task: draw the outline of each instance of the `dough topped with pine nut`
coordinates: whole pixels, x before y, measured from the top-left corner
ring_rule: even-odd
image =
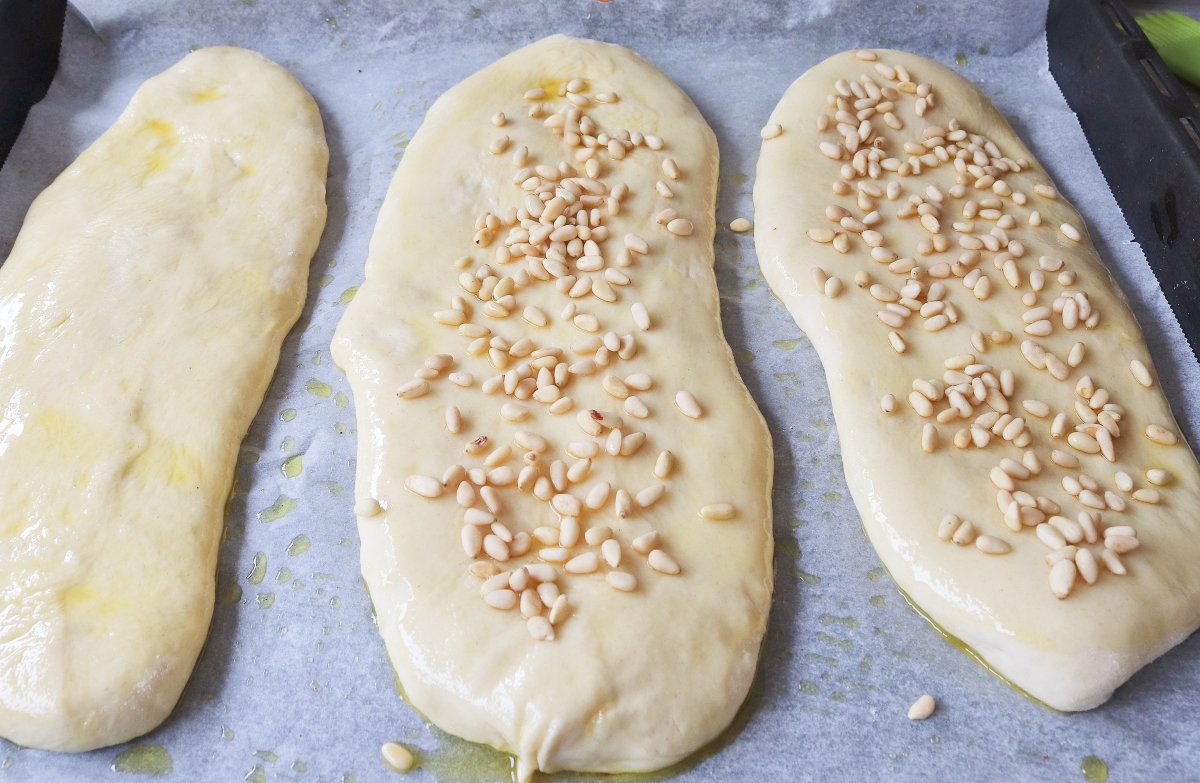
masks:
[[[902,52],[883,50],[839,53],[809,70],[786,91],[764,131],[754,196],[757,251],[765,277],[817,349],[826,370],[848,482],[869,538],[901,590],[941,630],[965,644],[994,671],[1029,695],[1059,710],[1086,710],[1102,703],[1137,670],[1182,640],[1200,624],[1200,517],[1200,474],[1160,389],[1137,322],[1093,246],[1080,217],[990,102],[965,80],[936,62]]]
[[[731,721],[752,682],[772,591],[771,446],[766,426],[741,381],[721,330],[712,252],[718,152],[712,132],[688,97],[658,70],[626,48],[555,35],[511,54],[452,88],[434,104],[406,152],[381,210],[361,286],[334,336],[333,355],[353,387],[359,430],[356,502],[363,571],[392,663],[412,705],[448,732],[515,754],[521,781],[539,770],[648,771],[671,765],[713,738]]]
[[[288,71],[254,52],[229,46],[198,49],[140,87],[121,116],[34,201],[0,275],[0,393],[0,497],[0,735],[23,746],[77,752],[122,742],[156,728],[173,710],[205,641],[214,604],[216,560],[238,451],[275,369],[282,341],[302,310],[309,264],[324,226],[327,149],[318,106]]]

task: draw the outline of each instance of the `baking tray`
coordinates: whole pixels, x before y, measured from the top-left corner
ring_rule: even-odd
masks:
[[[0,781],[136,780],[125,774],[163,772],[166,781],[286,780],[355,782],[396,780],[377,758],[382,741],[399,740],[417,751],[421,765],[407,781],[495,781],[507,777],[508,761],[499,754],[443,736],[399,698],[358,572],[357,543],[350,509],[355,431],[347,384],[328,359],[331,330],[360,278],[374,219],[396,165],[431,101],[451,85],[512,49],[553,31],[589,36],[630,46],[645,54],[693,97],[717,134],[722,153],[718,222],[751,215],[751,186],[761,126],[790,81],[824,57],[855,45],[908,48],[951,65],[981,86],[1018,129],[1088,220],[1090,232],[1129,294],[1159,362],[1159,375],[1185,427],[1194,433],[1200,405],[1187,391],[1200,372],[1048,66],[1045,0],[978,3],[938,0],[789,3],[747,0],[737,4],[573,0],[479,3],[444,0],[386,3],[363,0],[77,0],[66,21],[60,72],[0,171],[0,258],[6,255],[29,202],[118,114],[139,82],[173,63],[191,46],[231,43],[257,48],[294,71],[321,104],[330,141],[329,224],[313,264],[305,313],[284,346],[277,377],[243,446],[218,566],[217,604],[207,645],[174,715],[158,730],[125,746],[70,756],[23,750],[0,741]],[[940,638],[899,596],[866,541],[844,482],[827,388],[814,350],[763,284],[749,237],[720,230],[715,241],[723,323],[740,371],[767,418],[776,446],[776,594],[756,685],[730,731],[669,775],[672,780],[971,781],[1073,780],[1109,769],[1113,780],[1190,780],[1200,741],[1190,722],[1200,705],[1200,639],[1192,638],[1141,673],[1098,711],[1069,716],[1047,711],[1015,693]],[[933,720],[910,724],[903,714],[916,695],[929,691],[942,705]],[[280,468],[302,454],[304,472],[289,478]]]
[[[1113,0],[1050,0],[1047,22],[1050,69],[1079,120],[1122,210],[1184,332],[1194,354],[1200,356],[1200,115],[1184,88],[1170,72],[1125,7]]]
[[[66,8],[66,0],[42,0],[38,2],[23,0],[0,0],[0,166],[2,166],[24,122],[30,107],[45,96],[56,70]]]

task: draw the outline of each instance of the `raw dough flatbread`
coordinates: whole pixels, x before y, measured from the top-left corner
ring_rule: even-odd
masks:
[[[317,106],[289,72],[254,53],[229,47],[197,50],[140,88],[120,118],[34,201],[9,258],[0,270],[0,497],[0,735],[24,746],[76,752],[122,742],[157,727],[173,709],[204,643],[213,607],[216,556],[238,448],[272,377],[283,338],[301,312],[308,266],[324,224],[327,151]]]
[[[1097,706],[1138,669],[1182,640],[1200,624],[1200,472],[1149,369],[1146,388],[1134,376],[1130,362],[1152,363],[1137,323],[1086,234],[1080,215],[1052,188],[1049,178],[994,106],[965,80],[934,62],[910,54],[883,51],[835,54],[792,84],[769,120],[783,132],[763,142],[755,190],[756,244],[764,275],[818,350],[830,387],[848,482],[871,542],[902,591],[944,632],[965,644],[999,675],[1053,708],[1079,711]],[[949,513],[971,523],[953,542],[938,537],[941,521]],[[1144,434],[1150,424],[1167,429],[1175,445],[1161,445]],[[946,251],[923,254],[918,242],[935,240],[935,230],[947,243]],[[906,347],[898,354],[888,334],[895,331]],[[895,412],[883,411],[885,394],[895,397]],[[1128,572],[1122,577],[1106,566],[1105,557]],[[941,534],[959,531],[950,519]]]
[[[403,158],[379,216],[362,285],[337,330],[332,354],[351,382],[360,427],[357,488],[362,565],[388,652],[410,702],[441,728],[515,754],[522,781],[538,770],[641,771],[671,765],[713,738],[730,722],[750,686],[764,629],[772,584],[771,449],[768,433],[735,368],[721,331],[712,251],[717,164],[716,139],[690,100],[660,72],[625,48],[555,35],[511,54],[448,91],[434,104]],[[540,259],[508,256],[510,245],[537,258],[539,239],[508,223],[545,182],[552,199],[558,188],[577,189],[581,198],[563,207],[576,223],[579,204],[602,219],[604,230],[566,231],[550,241],[567,264],[550,266],[576,280],[556,283]],[[516,608],[496,609],[483,602],[480,575],[542,563],[569,606],[551,627],[544,604],[529,623]],[[479,470],[498,448],[487,482],[497,486],[498,518],[530,553],[501,561],[463,549],[464,511],[455,501],[460,490],[488,533],[483,491],[451,465]],[[622,560],[617,570],[600,560],[601,548],[581,538],[569,553],[588,574],[568,574],[548,544],[529,540],[532,533],[571,540],[547,499],[566,510],[593,493],[598,505],[577,517],[585,531],[611,526]],[[595,180],[555,123],[588,123],[559,113],[573,102],[596,123],[595,136],[628,129],[630,141],[599,142]],[[529,375],[544,382],[534,398],[519,368],[561,347],[561,394],[573,404],[568,412],[551,413],[554,357]],[[683,573],[660,574],[630,542],[654,530]],[[567,449],[597,448],[589,474],[549,492],[550,477],[580,462]],[[668,206],[691,222],[691,235],[677,235],[653,219]],[[691,391],[702,410],[699,420],[684,415],[674,401],[678,391]],[[592,421],[589,408],[621,418],[622,436]],[[609,586],[609,570],[622,571],[638,583],[631,593]],[[673,450],[677,465],[661,479],[654,469],[661,449]],[[733,519],[702,518],[701,506],[731,503]],[[480,388],[513,370],[513,395]],[[630,450],[646,437],[636,454],[615,458],[604,452],[615,436]],[[487,276],[505,287],[488,302],[474,294]],[[499,278],[519,281],[508,316],[497,309],[509,284]],[[593,290],[574,299],[558,290],[586,278]],[[449,434],[444,415],[451,404],[461,413],[461,431]],[[649,330],[640,330],[633,312],[639,301],[648,310]],[[630,190],[615,208],[607,199],[620,182]],[[659,483],[666,491],[656,502],[640,492]],[[617,517],[618,496],[632,504],[627,519]],[[560,161],[576,169],[557,185]],[[480,435],[490,440],[473,454],[469,442]],[[530,161],[513,161],[527,145]]]

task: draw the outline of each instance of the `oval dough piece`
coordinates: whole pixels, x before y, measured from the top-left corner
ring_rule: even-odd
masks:
[[[771,451],[768,431],[739,378],[721,331],[712,250],[717,163],[716,139],[690,100],[660,72],[627,49],[557,35],[513,53],[448,91],[434,105],[408,148],[381,210],[362,286],[338,328],[332,353],[353,387],[360,432],[357,487],[363,571],[387,648],[407,696],[418,710],[451,733],[516,754],[520,780],[539,770],[640,771],[669,766],[714,737],[729,723],[750,687],[772,588],[770,519]],[[511,573],[536,562],[555,576],[540,604],[500,590],[485,604],[480,585],[495,568]],[[600,148],[591,167],[562,137],[579,129]],[[654,217],[669,206],[690,223],[691,235],[672,233]],[[514,224],[529,195],[538,216],[558,222]],[[636,551],[632,542],[656,531],[658,553]],[[493,532],[483,496],[493,492],[499,533]],[[528,555],[500,558],[537,532]],[[575,297],[560,293],[586,278],[593,288]],[[456,407],[462,428],[447,432],[447,407]],[[506,315],[496,309],[504,295],[515,298]],[[489,487],[466,483],[465,467]],[[513,161],[526,146],[530,160]]]
[[[317,106],[290,73],[253,52],[232,48],[199,49],[141,87],[119,119],[34,201],[0,277],[0,391],[4,406],[0,429],[0,585],[0,735],[25,746],[75,752],[118,743],[152,730],[172,711],[204,643],[213,607],[216,556],[239,445],[266,391],[284,338],[303,304],[308,265],[324,225],[327,151]]]
[[[880,50],[877,65],[843,52],[812,68],[789,88],[770,118],[784,132],[763,142],[755,190],[756,244],[764,276],[815,345],[827,373],[848,482],[870,540],[902,591],[945,633],[960,640],[1001,676],[1054,709],[1083,710],[1100,704],[1135,671],[1189,635],[1200,621],[1199,519],[1200,481],[1195,460],[1185,443],[1163,447],[1142,434],[1151,423],[1178,431],[1164,395],[1135,381],[1130,362],[1151,363],[1138,324],[1086,235],[1080,215],[1053,190],[1048,176],[991,104],[965,80],[934,62],[910,54]],[[1165,468],[1175,477],[1153,505],[1120,488],[1117,472],[1127,472],[1135,489],[1150,489],[1145,470]],[[1112,541],[1106,556],[1105,528],[1134,527],[1140,548],[1116,555],[1126,542]],[[1105,429],[1115,462],[1099,450],[1095,429]],[[1116,556],[1127,575],[1116,575],[1104,562]],[[920,246],[944,237],[946,251]],[[1052,569],[1047,559],[1074,558]],[[1081,473],[1096,489],[1078,486]]]

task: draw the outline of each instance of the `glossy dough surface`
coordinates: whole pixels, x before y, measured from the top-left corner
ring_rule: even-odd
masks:
[[[659,71],[625,48],[557,35],[515,52],[453,87],[434,104],[403,158],[380,214],[361,287],[338,329],[332,351],[353,386],[359,429],[357,493],[363,570],[392,663],[411,703],[446,731],[514,753],[521,780],[539,770],[648,771],[676,762],[721,732],[738,710],[753,677],[771,594],[771,446],[766,428],[737,374],[720,326],[712,247],[717,166],[716,140],[691,101]],[[528,622],[518,608],[494,609],[480,597],[485,576],[538,563],[555,571],[545,597],[563,608],[537,604]],[[578,226],[580,205],[599,219],[541,242],[536,225],[513,223],[540,188],[552,199],[565,188],[575,200],[563,207]],[[630,143],[600,142],[590,177],[584,153],[564,143],[563,122],[594,137],[628,128]],[[488,519],[487,494],[512,548],[492,534],[485,551],[465,528],[465,513]],[[631,542],[654,530],[680,574],[659,573]],[[669,206],[690,222],[691,234],[675,234],[653,218]],[[674,398],[685,389],[699,401],[700,419],[683,415]],[[700,507],[728,503],[732,519],[704,519]],[[566,541],[573,567],[552,551],[555,535]],[[673,470],[654,471],[663,449],[675,453]],[[562,110],[573,105],[561,92],[570,85],[580,106],[572,120]],[[546,252],[565,261],[550,274],[540,260]],[[559,528],[562,515],[578,520],[582,535]],[[645,239],[643,252],[627,250],[626,233]],[[633,304],[645,305],[650,328],[640,329]],[[458,410],[462,426],[448,432],[447,407]],[[614,210],[608,199],[621,182],[629,188]],[[605,526],[613,530],[607,546],[592,540]],[[578,284],[594,287],[573,297],[562,292]],[[587,421],[589,410],[604,411],[604,424]],[[513,160],[527,145],[529,160]]]
[[[837,54],[813,68],[790,86],[770,119],[783,133],[763,142],[755,191],[756,245],[764,275],[819,351],[831,391],[847,478],[869,538],[898,585],[934,623],[973,649],[997,673],[1052,707],[1076,711],[1099,705],[1134,672],[1190,634],[1200,621],[1200,517],[1200,475],[1159,388],[1137,323],[1091,243],[1078,213],[1054,191],[1047,175],[993,106],[965,80],[936,63],[908,53]],[[1148,368],[1145,387],[1130,370],[1134,360]],[[919,246],[944,236],[945,250]],[[894,396],[894,413],[883,411],[885,394]]]
[[[0,496],[0,735],[22,745],[75,752],[121,742],[155,728],[172,711],[203,645],[212,611],[217,550],[238,448],[271,379],[283,338],[301,311],[310,259],[324,225],[327,152],[317,107],[300,84],[283,69],[253,52],[231,48],[199,49],[141,87],[119,119],[34,201],[0,278]]]

